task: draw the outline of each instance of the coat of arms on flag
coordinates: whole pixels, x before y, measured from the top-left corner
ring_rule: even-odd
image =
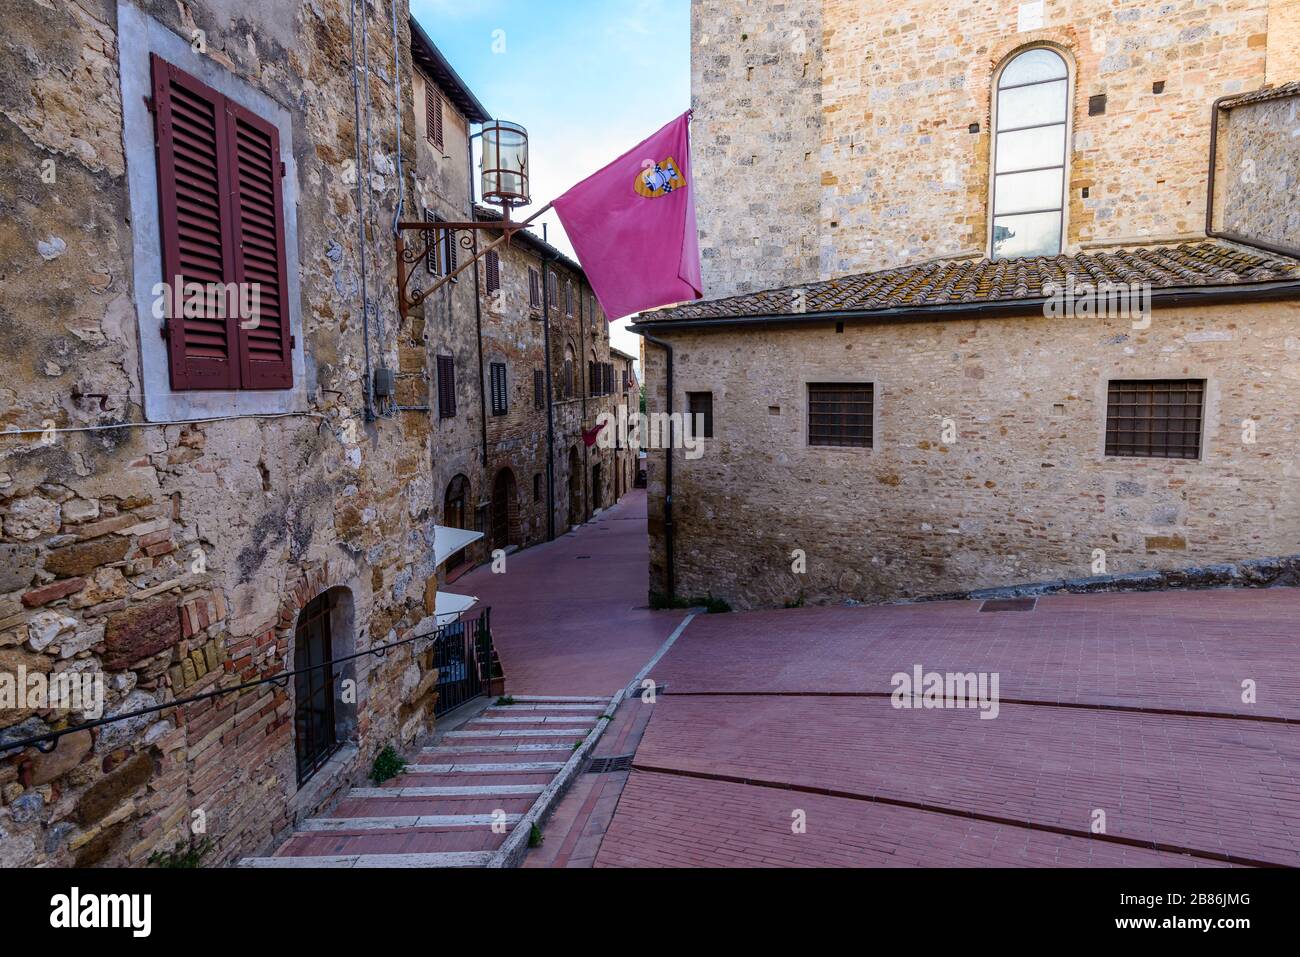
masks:
[[[702,297],[701,269],[690,151],[689,111],[556,199],[553,205],[609,321],[645,310]],[[646,198],[666,201],[647,203]]]
[[[660,198],[686,186],[686,181],[680,173],[674,159],[670,157],[659,163],[647,159],[642,162],[644,169],[636,176],[635,189],[638,194],[646,198]]]

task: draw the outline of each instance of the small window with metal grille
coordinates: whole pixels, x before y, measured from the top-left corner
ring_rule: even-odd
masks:
[[[865,448],[874,448],[874,386],[870,383],[809,383],[808,388],[808,442],[809,446]]]
[[[1201,452],[1205,380],[1111,380],[1108,387],[1105,451],[1106,456],[1199,459]]]

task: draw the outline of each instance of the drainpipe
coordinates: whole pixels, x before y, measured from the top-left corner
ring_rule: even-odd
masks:
[[[642,332],[644,340],[663,349],[666,354],[666,379],[668,426],[668,439],[666,455],[664,518],[666,557],[666,584],[669,599],[675,598],[675,568],[673,507],[673,454],[674,442],[672,413],[673,409],[674,382],[673,369],[673,347],[667,342]]]
[[[582,391],[581,404],[580,433],[586,429],[588,407],[587,403],[591,385],[589,364],[585,358],[585,331],[583,311],[583,297],[580,284],[578,288],[579,354],[577,358],[581,365],[584,387]],[[587,518],[591,517],[595,490],[592,486],[591,475],[590,449],[583,441],[583,487],[586,491],[584,512]]]
[[[544,352],[544,369],[547,422],[547,521],[548,541],[554,541],[556,536],[555,515],[554,446],[554,421],[552,371],[552,360],[550,343],[548,263],[553,262],[553,257],[541,256],[541,278],[543,306]]]
[[[484,376],[482,316],[482,303],[480,289],[479,269],[476,264],[472,270],[474,278],[476,337],[477,341],[479,398],[480,402],[481,446],[482,465],[486,471],[489,465],[488,456],[487,415]],[[477,231],[474,236],[473,254],[477,258],[478,254]],[[488,476],[489,482],[492,476]]]

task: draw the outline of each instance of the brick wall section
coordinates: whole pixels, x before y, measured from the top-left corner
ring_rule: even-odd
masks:
[[[1138,2],[1117,6],[1105,0],[1047,0],[1043,28],[1017,33],[1018,2],[947,5],[929,0],[867,5],[851,0],[735,4],[718,1],[695,4],[693,78],[696,105],[695,156],[706,295],[785,285],[945,256],[982,254],[987,250],[991,83],[997,67],[1016,49],[1029,43],[1054,43],[1073,59],[1073,147],[1070,158],[1067,249],[1122,240],[1195,235],[1203,218],[1210,103],[1220,95],[1257,89],[1265,80],[1270,0]],[[1089,96],[1106,94],[1106,113],[1088,116]]]
[[[356,181],[349,176],[354,124],[347,3],[321,0],[295,12],[264,4],[141,5],[184,40],[202,28],[210,59],[292,111],[298,194],[298,267],[311,416],[59,433],[52,444],[10,437],[0,444],[0,670],[104,672],[109,716],[292,669],[293,631],[299,609],[326,589],[338,589],[354,612],[346,638],[358,650],[404,637],[424,614],[434,513],[426,465],[434,457],[428,416],[410,413],[365,424]],[[0,429],[138,424],[143,419],[114,5],[43,5],[25,0],[6,12],[5,74],[21,78],[0,107],[0,147],[5,153],[0,256],[8,265],[0,323],[8,349],[0,401]],[[49,756],[30,749],[0,757],[0,866],[137,864],[189,837],[195,811],[203,811],[214,864],[266,850],[286,827],[327,801],[389,743],[402,746],[430,724],[429,663],[406,649],[365,665],[350,747],[300,791],[295,777],[292,685],[222,698],[70,736]],[[370,56],[385,72],[372,78],[369,292],[375,303],[373,361],[423,377],[420,330],[397,330],[390,222],[396,206],[396,108],[404,109],[402,155],[414,156],[406,4],[401,2],[399,47],[405,104],[395,104],[390,31],[371,30]],[[0,713],[0,736],[15,740],[80,719],[65,712]],[[55,161],[55,183],[39,176],[46,159]]]
[[[1109,575],[1293,553],[1300,538],[1300,504],[1291,474],[1300,427],[1293,398],[1300,376],[1299,305],[1288,303],[1156,311],[1151,329],[1138,333],[1128,322],[1013,318],[862,326],[769,332],[665,333],[675,345],[676,409],[681,410],[688,390],[713,390],[716,437],[699,461],[675,458],[677,592],[693,596],[711,592],[738,607],[781,605],[790,601],[890,600],[1092,574],[1093,549],[1105,549]],[[1208,380],[1204,461],[1104,458],[1102,445],[1108,378],[1201,377]],[[810,449],[804,438],[808,381],[874,381],[878,412],[875,450]],[[664,588],[663,453],[650,453],[651,588]],[[646,344],[650,409],[663,409],[663,351]],[[792,574],[792,550],[807,552],[807,575]],[[1243,444],[1243,423],[1256,422],[1258,443]],[[943,419],[956,424],[957,442],[942,442]]]

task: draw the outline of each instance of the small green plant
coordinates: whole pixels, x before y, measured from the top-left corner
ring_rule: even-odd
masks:
[[[149,865],[160,868],[179,869],[194,869],[200,867],[201,860],[212,849],[213,844],[210,838],[204,837],[199,840],[192,839],[188,842],[178,842],[173,850],[154,852],[148,859]]]
[[[615,716],[608,714],[601,716],[599,720],[604,721],[612,721]]]
[[[571,749],[572,751],[576,751],[582,746],[583,742],[581,741],[575,741]]]
[[[528,845],[529,848],[539,848],[544,842],[544,838],[539,827],[535,823],[530,826]]]
[[[403,773],[407,766],[406,760],[399,755],[391,745],[385,747],[376,757],[370,773],[370,779],[376,784],[381,784]]]
[[[512,696],[502,696],[497,699],[496,704],[498,706],[511,706],[517,703]]]
[[[730,613],[732,609],[728,602],[722,599],[715,598],[710,594],[701,602],[697,601],[697,603],[702,603],[709,614],[715,614]]]

